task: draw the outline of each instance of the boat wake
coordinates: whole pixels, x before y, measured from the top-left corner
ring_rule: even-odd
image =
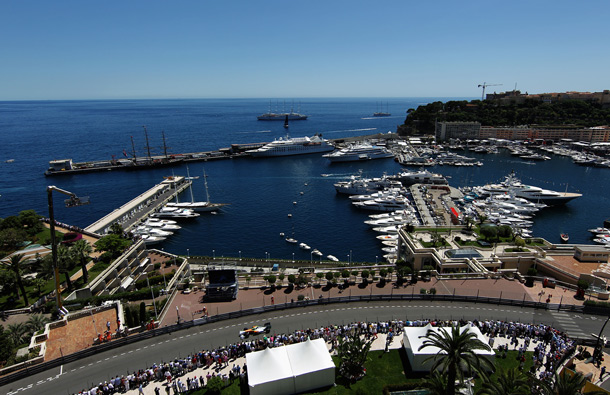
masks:
[[[236,134],[244,134],[265,133],[271,133],[271,130],[262,130],[258,131],[248,131],[236,132]]]
[[[370,131],[377,130],[377,128],[364,128],[360,129],[353,129],[341,130],[327,131],[324,133],[334,133],[351,132]]]

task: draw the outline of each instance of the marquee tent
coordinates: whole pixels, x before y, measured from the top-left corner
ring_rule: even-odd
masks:
[[[308,391],[334,384],[335,372],[335,366],[323,339],[316,339],[281,347],[271,348],[246,354],[246,361],[248,369],[248,383],[251,395],[265,394],[278,395],[291,394]]]
[[[429,329],[437,332],[441,329],[451,331],[451,327],[434,327],[430,324],[423,327],[403,327],[403,345],[409,360],[411,367],[413,371],[429,371],[433,361],[431,360],[425,362],[428,358],[437,355],[441,349],[432,346],[419,350],[425,341],[425,337]],[[485,344],[488,344],[487,340],[476,326],[467,325],[460,328],[462,332],[465,330],[475,333],[476,337]],[[476,350],[475,353],[486,357],[493,363],[495,356],[493,350],[489,351],[481,350]]]

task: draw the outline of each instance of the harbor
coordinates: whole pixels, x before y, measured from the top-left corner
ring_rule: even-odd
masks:
[[[120,225],[125,232],[129,232],[136,226],[143,221],[147,219],[153,214],[157,212],[176,196],[191,186],[192,181],[180,176],[168,177],[145,192],[86,227],[85,231],[102,235],[110,233],[111,227],[115,223]]]

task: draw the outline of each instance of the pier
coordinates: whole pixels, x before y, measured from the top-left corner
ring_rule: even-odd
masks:
[[[192,181],[180,176],[168,177],[158,184],[102,218],[85,228],[86,231],[102,235],[109,233],[110,227],[113,223],[119,223],[122,227],[124,231],[128,231],[143,220],[147,218],[191,185]]]

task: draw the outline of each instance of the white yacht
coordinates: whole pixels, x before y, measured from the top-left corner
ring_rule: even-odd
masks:
[[[299,246],[301,249],[306,250],[310,250],[311,248],[310,246],[305,243],[300,243]]]
[[[478,192],[489,195],[511,193],[518,197],[524,198],[532,202],[543,203],[547,205],[557,205],[564,204],[574,199],[582,196],[582,194],[566,192],[559,192],[543,189],[535,186],[525,185],[516,177],[514,172],[505,177],[504,181],[498,184],[488,184],[479,189]]]
[[[393,154],[384,147],[371,144],[367,142],[361,142],[363,143],[353,144],[322,156],[333,162],[365,161],[367,160],[388,158],[393,157]]]
[[[281,139],[281,138],[256,149],[245,151],[253,157],[263,157],[286,156],[327,152],[334,150],[334,146],[329,143],[328,140],[323,139],[321,135],[316,134],[312,137],[301,137]]]
[[[446,178],[442,175],[437,173],[433,173],[426,170],[411,172],[401,172],[392,177],[402,182],[404,185],[423,184],[445,185],[449,183]]]
[[[182,208],[170,207],[163,207],[157,212],[151,215],[157,218],[183,219],[191,219],[199,217],[201,215],[198,213],[196,213],[192,210]]]
[[[337,193],[349,194],[350,195],[364,194],[387,188],[397,188],[403,186],[400,182],[391,178],[384,174],[381,178],[363,178],[359,175],[350,177],[350,180],[346,181],[341,181],[334,184]]]
[[[176,221],[170,220],[161,220],[157,218],[150,218],[141,224],[145,225],[144,226],[152,228],[157,228],[166,231],[176,231],[182,228],[178,225],[177,225]]]
[[[175,197],[176,201],[167,203],[165,207],[171,207],[188,209],[199,212],[209,212],[217,210],[222,207],[228,204],[224,203],[211,203],[210,201],[208,188],[207,181],[207,176],[204,169],[204,183],[206,195],[206,201],[200,202],[194,201],[194,198],[192,188],[192,181],[189,187],[190,192],[191,200],[190,202],[178,202],[178,198],[177,193]],[[192,179],[188,171],[188,166],[187,169],[187,178]]]
[[[148,235],[148,234],[139,235],[146,245],[152,245],[157,244],[165,240],[166,239],[165,237]]]

